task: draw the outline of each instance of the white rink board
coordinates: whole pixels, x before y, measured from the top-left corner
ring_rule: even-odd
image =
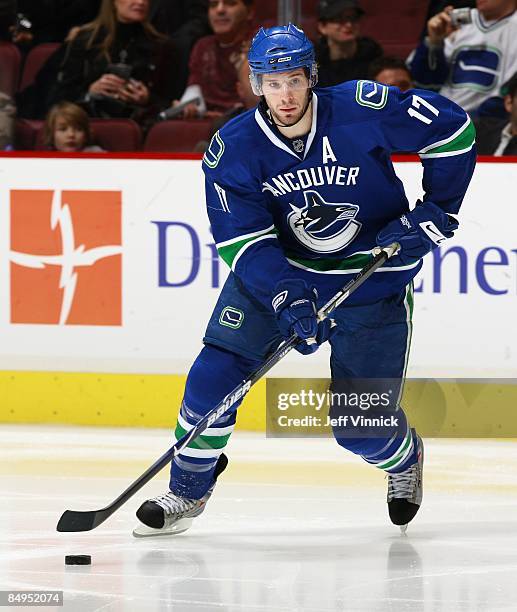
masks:
[[[225,264],[214,259],[214,247],[204,206],[203,177],[199,161],[135,159],[0,159],[0,199],[0,370],[26,370],[158,373],[184,373],[202,345],[201,338],[214,303],[227,272]],[[517,253],[515,193],[516,164],[480,163],[462,208],[460,229],[444,250],[458,246],[460,254],[450,253],[442,263],[440,288],[432,256],[428,256],[416,287],[423,281],[423,291],[415,295],[415,325],[409,374],[424,376],[517,376]],[[11,324],[11,238],[10,205],[12,190],[42,190],[63,191],[120,191],[122,200],[122,325]],[[274,373],[318,376],[327,374],[328,350],[323,349],[310,358],[290,354]],[[395,168],[405,185],[410,202],[420,196],[421,168],[419,163],[398,163]],[[166,282],[182,286],[159,286],[159,228],[168,240],[160,242],[167,267]],[[194,245],[199,246],[199,269],[193,261]],[[80,285],[83,268],[76,268]],[[460,258],[464,267],[460,275]],[[49,297],[41,294],[43,303]]]

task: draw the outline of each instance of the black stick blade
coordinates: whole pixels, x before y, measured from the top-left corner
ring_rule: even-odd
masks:
[[[61,517],[56,528],[58,532],[75,532],[90,531],[106,520],[110,514],[109,512],[105,513],[102,511],[78,511],[66,510]]]

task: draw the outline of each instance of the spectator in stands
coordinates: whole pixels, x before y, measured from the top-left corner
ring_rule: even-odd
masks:
[[[94,19],[99,10],[101,0],[0,0],[0,17],[2,12],[2,3],[9,2],[14,8],[14,17],[10,20],[9,36],[11,40],[22,47],[27,48],[41,43],[52,42],[63,42],[71,28],[84,24]]]
[[[260,101],[260,98],[254,95],[249,78],[249,66],[247,57],[242,63],[238,71],[238,75],[237,90],[240,101],[238,105],[223,115],[215,119],[211,127],[208,141],[205,140],[198,142],[194,150],[197,152],[204,152],[208,146],[209,142],[216,131],[223,127],[227,122],[245,112],[256,107]]]
[[[44,126],[44,145],[49,149],[61,152],[103,152],[103,149],[93,144],[89,118],[86,112],[80,107],[72,103],[66,102],[62,102],[52,107],[46,118]]]
[[[516,0],[477,0],[477,9],[472,9],[470,15],[473,22],[457,27],[451,21],[451,14],[453,7],[449,5],[441,12],[429,19],[427,26],[427,35],[410,57],[408,61],[417,86],[436,89],[471,113],[475,113],[479,106],[491,96],[498,95],[501,86],[513,73],[517,64],[517,25]]]
[[[14,125],[16,112],[16,108],[11,97],[4,93],[0,92],[0,151],[11,150],[13,149]]]
[[[507,118],[503,119],[488,117],[481,117],[475,121],[477,134],[476,141],[478,153],[481,155],[492,155],[496,156],[517,155],[517,71],[510,80],[503,86],[504,98],[504,106],[508,114]]]
[[[50,99],[53,104],[63,100],[77,103],[84,107],[91,116],[102,117],[130,117],[141,122],[154,118],[159,109],[163,108],[177,90],[174,69],[177,64],[173,47],[148,21],[149,0],[102,0],[100,12],[94,21],[82,27],[66,45],[57,83]]]
[[[404,61],[398,58],[389,56],[382,56],[371,63],[369,69],[369,78],[389,86],[396,86],[402,91],[406,91],[414,87],[411,74],[407,66]]]
[[[55,0],[57,3],[57,13],[54,17],[54,29],[53,36],[55,42],[63,42],[67,37],[71,29],[78,26],[81,26],[94,20],[98,14],[101,6],[101,0]],[[33,0],[28,1],[33,3]]]
[[[317,59],[319,66],[318,85],[322,87],[331,86],[349,80],[367,78],[369,64],[383,53],[381,46],[375,40],[360,35],[360,20],[364,12],[356,0],[320,0],[318,8],[318,29],[321,35],[320,41],[316,46]]]
[[[427,34],[427,22],[435,15],[442,12],[447,6],[451,6],[454,8],[476,8],[476,0],[430,0],[428,7],[427,14],[421,38],[424,38]]]
[[[159,32],[169,37],[173,42],[178,54],[178,62],[180,69],[178,76],[178,84],[181,91],[185,89],[188,78],[188,64],[190,53],[195,42],[200,38],[209,34],[210,30],[207,15],[208,0],[154,0],[151,5],[150,14],[150,21]]]
[[[209,0],[208,18],[214,34],[200,39],[193,48],[189,64],[190,74],[187,88],[179,102],[185,102],[198,97],[202,103],[189,105],[184,109],[183,116],[189,118],[205,114],[213,118],[220,116],[239,105],[239,96],[237,91],[238,71],[245,57],[245,53],[252,35],[251,22],[254,13],[253,0]]]
[[[12,37],[11,30],[12,27],[15,22],[16,14],[16,0],[0,0],[0,39],[7,40],[11,40]]]

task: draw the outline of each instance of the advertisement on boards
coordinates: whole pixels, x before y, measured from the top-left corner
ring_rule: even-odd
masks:
[[[203,178],[199,160],[123,159],[1,159],[4,179],[0,188],[0,334],[0,370],[18,370],[166,373],[185,373],[202,345],[201,341],[209,315],[229,269],[218,257],[205,209]],[[409,375],[418,376],[513,376],[517,371],[517,327],[514,323],[517,300],[517,243],[514,230],[517,220],[512,204],[514,164],[481,163],[478,167],[461,211],[461,225],[454,238],[426,258],[423,269],[415,281],[414,331]],[[290,354],[278,368],[278,375],[326,375],[329,351],[325,348],[309,358]],[[418,162],[396,163],[397,174],[403,180],[410,202],[421,196],[421,168]]]

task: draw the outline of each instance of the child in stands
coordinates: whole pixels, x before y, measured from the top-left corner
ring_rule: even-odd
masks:
[[[44,143],[47,148],[57,151],[64,152],[103,152],[103,149],[98,146],[93,144],[89,118],[87,114],[82,108],[75,104],[68,102],[61,102],[51,108],[46,118],[44,128]]]

